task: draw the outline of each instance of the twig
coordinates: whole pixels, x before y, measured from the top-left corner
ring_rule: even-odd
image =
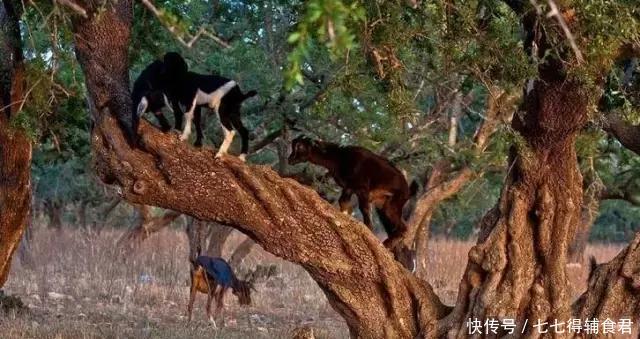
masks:
[[[184,46],[190,49],[196,41],[202,36],[206,36],[225,48],[229,48],[231,46],[220,38],[214,34],[208,31],[202,26],[195,35],[191,36],[186,32],[184,37],[179,33],[177,31],[176,27],[169,24],[161,18],[165,15],[148,0],[140,0],[147,8],[148,10],[152,12],[169,32],[173,34],[176,39]]]
[[[572,49],[576,57],[578,64],[581,64],[584,60],[583,56],[575,40],[575,38],[571,32],[562,14],[556,4],[554,0],[547,0],[550,10],[547,16],[548,18],[555,17],[557,20],[564,34],[569,42]],[[536,0],[530,0],[531,4],[535,7],[538,14],[541,14],[541,11],[538,4],[537,4]]]
[[[82,7],[74,2],[70,0],[54,0],[54,2],[70,9],[84,18],[88,18],[87,11]]]

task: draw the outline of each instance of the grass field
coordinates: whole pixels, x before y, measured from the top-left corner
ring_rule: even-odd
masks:
[[[214,329],[205,319],[204,311],[205,295],[199,295],[194,310],[194,321],[188,323],[185,317],[188,289],[187,239],[183,232],[167,229],[152,237],[136,252],[127,256],[126,264],[118,254],[116,243],[122,232],[117,230],[105,231],[98,235],[81,231],[36,229],[31,246],[36,268],[26,268],[16,258],[8,281],[4,288],[5,293],[20,297],[28,309],[21,312],[12,311],[0,319],[0,333],[2,338],[290,338],[293,329],[302,325],[311,326],[318,338],[344,338],[348,336],[347,326],[327,302],[325,296],[305,271],[297,266],[281,260],[256,247],[243,264],[251,267],[259,264],[277,264],[278,275],[256,285],[257,291],[252,295],[253,305],[241,308],[232,294],[228,294],[226,300],[226,324],[224,328]],[[431,244],[429,281],[444,302],[451,304],[455,301],[459,281],[465,267],[468,250],[473,243],[436,238]],[[592,245],[587,252],[596,256],[600,261],[611,259],[622,247],[618,245]],[[585,288],[586,268],[570,268],[575,296]],[[231,247],[241,240],[241,236],[235,234],[226,246]]]

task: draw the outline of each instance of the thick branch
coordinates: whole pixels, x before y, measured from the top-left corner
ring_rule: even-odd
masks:
[[[630,150],[640,155],[640,125],[633,125],[625,121],[620,117],[616,115],[609,115],[604,118],[603,129],[618,140],[621,144]]]

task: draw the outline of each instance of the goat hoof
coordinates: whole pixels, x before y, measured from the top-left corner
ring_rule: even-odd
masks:
[[[242,154],[238,157],[242,162],[246,162],[246,154]]]
[[[202,141],[196,141],[194,144],[195,147],[198,148],[202,148],[203,144],[202,145]]]
[[[216,329],[217,329],[217,326],[215,320],[214,321],[213,317],[209,317],[209,321],[213,328]]]

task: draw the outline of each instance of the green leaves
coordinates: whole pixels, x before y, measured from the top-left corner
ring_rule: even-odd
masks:
[[[340,0],[311,0],[306,3],[305,13],[297,24],[296,30],[289,35],[287,42],[295,46],[288,57],[288,66],[285,76],[287,88],[291,89],[294,85],[303,83],[303,76],[301,71],[312,45],[310,40],[314,39],[324,44],[334,59],[340,57],[355,46],[355,35],[352,31],[353,27],[364,20],[366,14],[357,1],[347,4]]]

